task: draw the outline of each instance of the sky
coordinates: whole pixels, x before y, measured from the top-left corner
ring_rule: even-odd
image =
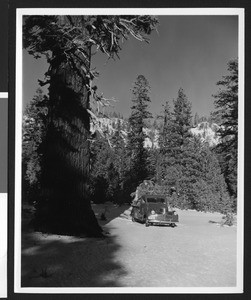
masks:
[[[149,109],[154,116],[160,113],[163,105],[167,99],[172,106],[173,99],[177,98],[179,87],[183,89],[192,105],[193,116],[196,112],[201,116],[209,116],[214,109],[212,94],[216,93],[219,88],[215,83],[228,73],[226,64],[232,59],[238,58],[238,16],[159,16],[158,33],[154,32],[149,36],[150,40],[149,44],[137,40],[132,37],[122,45],[122,50],[119,55],[121,59],[107,60],[106,54],[100,53],[93,57],[92,65],[101,73],[97,81],[98,91],[103,93],[106,98],[116,98],[114,109],[126,117],[130,115],[132,94],[131,90],[138,75],[144,75],[147,79],[151,88]],[[24,50],[23,55],[23,101],[24,105],[32,99],[38,86],[37,80],[42,78],[48,67],[44,59],[36,60]]]

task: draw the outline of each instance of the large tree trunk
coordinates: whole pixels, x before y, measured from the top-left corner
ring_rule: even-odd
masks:
[[[71,53],[67,60],[66,54],[59,53],[55,55],[55,59],[51,62],[49,96],[50,104],[48,125],[48,129],[45,141],[42,146],[41,186],[42,190],[41,197],[38,202],[35,219],[35,228],[38,230],[62,234],[85,234],[89,236],[102,236],[102,231],[91,208],[88,185],[89,175],[89,143],[88,139],[89,135],[90,122],[89,115],[87,111],[89,107],[89,92],[87,86],[89,80],[81,70],[79,61],[76,56],[77,53]],[[83,63],[89,68],[91,62],[87,60]],[[90,53],[90,49],[87,48],[85,52]]]

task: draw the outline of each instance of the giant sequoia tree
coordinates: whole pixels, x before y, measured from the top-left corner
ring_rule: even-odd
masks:
[[[23,37],[23,46],[36,58],[45,55],[49,64],[45,82],[40,84],[49,84],[49,95],[48,128],[43,149],[43,159],[41,165],[41,180],[42,194],[37,206],[35,221],[35,227],[40,230],[61,233],[86,234],[94,236],[100,236],[102,231],[98,224],[90,204],[88,184],[89,174],[89,140],[90,118],[93,114],[90,109],[90,100],[102,104],[103,97],[97,93],[97,88],[93,85],[93,81],[97,75],[91,68],[91,56],[99,49],[113,59],[121,49],[121,41],[131,35],[137,39],[144,41],[157,24],[157,18],[149,16],[68,16],[29,16],[24,18]]]

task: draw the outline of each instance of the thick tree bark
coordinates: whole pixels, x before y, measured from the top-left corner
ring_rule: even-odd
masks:
[[[41,180],[42,193],[37,205],[35,220],[35,229],[38,230],[62,234],[85,234],[89,236],[102,236],[102,231],[92,210],[90,202],[88,185],[89,175],[89,143],[88,139],[89,135],[90,121],[88,112],[90,95],[87,86],[89,80],[81,69],[79,60],[76,57],[77,53],[70,53],[69,57],[62,53],[57,53],[54,60],[51,62],[49,96],[50,102],[48,128],[47,135],[42,147],[43,157],[42,161]],[[90,61],[86,60],[84,63],[89,68]],[[90,53],[90,49],[86,49],[86,53]]]

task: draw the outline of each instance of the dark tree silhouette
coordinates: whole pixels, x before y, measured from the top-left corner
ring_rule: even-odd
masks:
[[[160,184],[165,177],[166,168],[168,164],[168,155],[169,147],[171,136],[170,136],[172,129],[172,115],[169,103],[167,100],[164,106],[163,104],[164,109],[162,113],[159,117],[159,118],[162,122],[162,124],[159,135],[159,154],[157,157],[157,162],[156,166],[158,169],[157,175],[157,180]]]
[[[49,97],[48,128],[43,149],[43,159],[41,165],[41,181],[42,193],[37,206],[34,225],[37,230],[59,233],[76,234],[86,234],[92,236],[102,236],[102,230],[98,224],[90,204],[88,181],[89,177],[89,142],[90,116],[95,117],[90,108],[90,98],[96,103],[101,103],[106,100],[97,93],[97,87],[93,85],[93,81],[98,74],[91,69],[91,58],[95,51],[100,50],[112,58],[116,57],[121,49],[121,41],[131,35],[141,41],[147,41],[147,37],[157,24],[157,18],[150,16],[68,16],[24,16],[23,39],[23,44],[30,54],[37,58],[44,54],[49,64],[49,68],[44,82],[40,82],[41,85],[49,84]]]
[[[22,200],[25,200],[27,202],[34,201],[34,197],[38,192],[40,188],[40,180],[39,180],[41,168],[41,158],[40,147],[43,142],[45,136],[46,130],[46,119],[48,111],[48,97],[44,95],[41,88],[37,88],[36,94],[30,102],[26,107],[24,111],[22,128],[23,132],[22,149],[22,174],[23,178],[22,185]]]
[[[228,68],[229,74],[223,77],[217,84],[221,88],[214,96],[215,100],[214,104],[215,104],[216,111],[214,113],[214,117],[216,117],[220,126],[218,133],[220,134],[221,139],[221,143],[217,146],[216,150],[220,156],[221,164],[223,170],[230,195],[236,198],[237,196],[237,171],[238,149],[238,60],[233,60],[228,63]]]
[[[131,159],[130,174],[131,172],[132,185],[136,188],[145,178],[146,180],[148,175],[147,160],[147,151],[144,147],[144,143],[146,135],[143,129],[147,126],[145,123],[147,119],[152,118],[151,114],[148,110],[148,105],[151,100],[149,96],[150,88],[149,84],[147,80],[143,75],[139,75],[136,80],[132,92],[133,96],[132,100],[133,104],[131,114],[129,118],[130,131],[128,135],[128,149],[130,153]]]

